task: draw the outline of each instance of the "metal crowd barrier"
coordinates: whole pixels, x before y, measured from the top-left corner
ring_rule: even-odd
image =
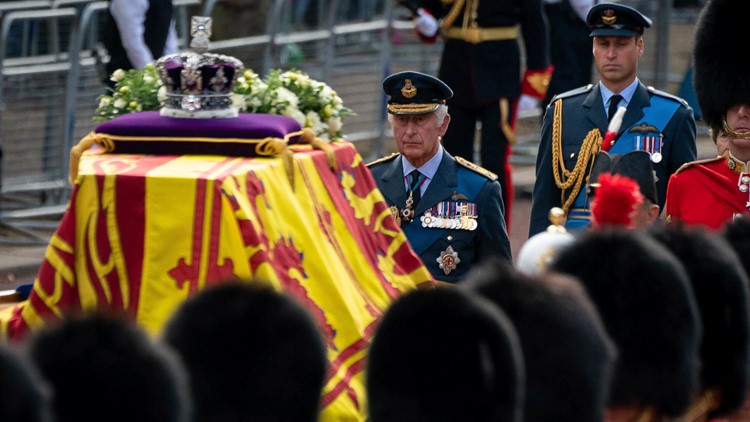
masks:
[[[18,38],[31,40],[26,49],[13,51],[15,57],[0,60],[0,143],[3,149],[2,178],[2,228],[22,236],[13,243],[41,243],[45,238],[33,230],[44,223],[34,220],[41,215],[61,213],[68,194],[68,187],[63,176],[67,167],[65,140],[66,126],[64,116],[67,81],[70,74],[69,52],[65,48],[70,47],[77,35],[77,12],[73,7],[41,10],[11,11],[3,16],[0,37],[0,57],[5,57],[9,47],[18,46]],[[41,47],[35,40],[43,38],[49,40]],[[65,34],[55,32],[65,28]]]

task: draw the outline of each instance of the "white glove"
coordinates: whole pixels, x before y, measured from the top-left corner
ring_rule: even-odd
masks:
[[[533,97],[526,94],[521,94],[518,103],[517,114],[520,116],[528,114],[532,114],[532,112],[537,110],[540,106],[540,101]]]
[[[428,38],[431,38],[435,36],[439,28],[437,20],[427,11],[423,8],[419,8],[417,12],[418,16],[414,18],[413,24],[417,31],[424,36]]]

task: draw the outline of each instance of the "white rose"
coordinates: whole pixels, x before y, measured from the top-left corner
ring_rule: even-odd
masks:
[[[305,127],[306,117],[304,113],[299,110],[295,108],[287,107],[280,113],[283,115],[292,118],[299,123],[301,127]]]
[[[281,87],[276,90],[279,102],[287,102],[290,108],[297,108],[298,106],[299,100],[296,94],[285,88]]]
[[[330,86],[323,84],[320,94],[321,97],[326,98],[333,98],[336,94],[336,92],[331,89]]]
[[[128,102],[123,99],[119,98],[114,102],[113,106],[118,109],[124,109],[128,104]]]
[[[118,82],[125,78],[125,71],[122,69],[118,69],[113,72],[113,73],[110,78],[111,82]]]
[[[311,111],[306,113],[305,126],[310,128],[317,134],[322,133],[325,129],[319,115],[315,112]]]
[[[246,106],[246,98],[245,96],[241,94],[233,93],[231,98],[232,100],[232,107],[236,108],[240,110],[244,110]]]
[[[111,103],[111,97],[106,96],[101,98],[99,104],[99,108],[103,108],[108,107]]]
[[[335,133],[341,130],[343,126],[342,118],[333,116],[326,120],[326,123],[330,132]]]
[[[309,85],[311,80],[309,76],[305,74],[299,73],[296,76],[297,84],[301,87],[308,85]]]
[[[147,83],[150,83],[154,81],[154,77],[151,75],[147,73],[143,75],[143,81]]]
[[[259,109],[262,105],[261,99],[257,97],[253,97],[248,101],[247,102],[248,108],[251,110],[255,110]]]
[[[166,101],[167,97],[167,88],[164,86],[162,86],[158,89],[157,94],[157,99],[161,102],[162,102]]]

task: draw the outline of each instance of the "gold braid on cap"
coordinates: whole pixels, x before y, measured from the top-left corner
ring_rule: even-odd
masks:
[[[723,130],[730,138],[737,139],[750,139],[750,132],[738,132],[734,130],[729,127],[725,115],[722,119],[722,124]]]
[[[602,143],[602,137],[600,131],[596,128],[591,130],[584,139],[579,150],[579,154],[575,165],[573,171],[568,171],[565,166],[562,148],[562,116],[562,99],[558,99],[555,103],[552,134],[552,166],[555,183],[557,187],[561,189],[561,202],[563,211],[566,213],[579,193],[583,184],[586,169],[590,162],[593,167],[593,159],[599,151]],[[570,194],[566,198],[566,191],[572,187]]]

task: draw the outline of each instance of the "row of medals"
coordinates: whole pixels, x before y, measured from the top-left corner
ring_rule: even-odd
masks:
[[[423,228],[440,228],[445,229],[466,230],[473,231],[477,229],[478,223],[475,218],[467,215],[461,215],[452,217],[434,216],[430,210],[427,210],[420,218]]]
[[[634,146],[633,144],[635,150],[642,150],[647,152],[650,154],[650,158],[653,163],[658,163],[662,161],[662,153],[661,155],[663,141],[661,134],[658,136],[637,136],[633,138]]]
[[[477,229],[478,223],[475,216],[468,214],[468,206],[464,205],[461,209],[461,214],[450,217],[441,215],[433,215],[432,210],[427,210],[420,218],[422,227],[427,228],[436,228],[458,230],[464,230],[473,231]],[[399,211],[395,206],[391,206],[391,213],[399,226],[402,222],[407,223],[414,219],[414,211],[412,208],[412,199],[411,195],[407,200],[405,209]]]

